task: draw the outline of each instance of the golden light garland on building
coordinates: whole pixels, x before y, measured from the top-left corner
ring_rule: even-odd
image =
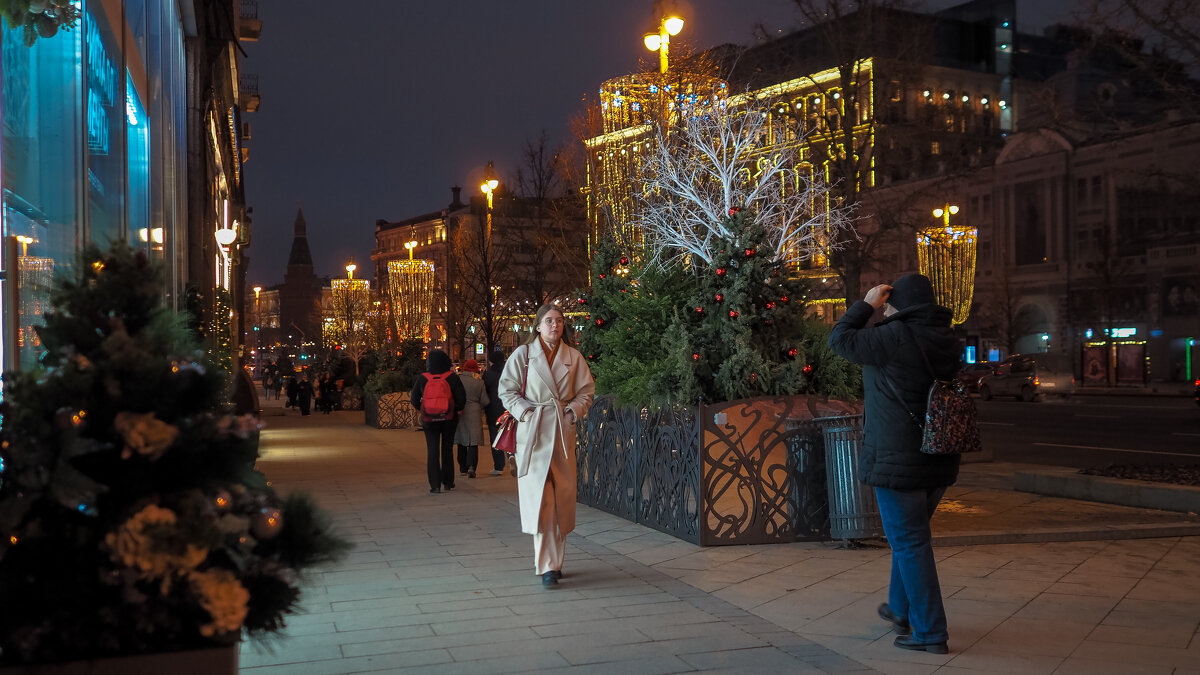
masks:
[[[931,281],[938,304],[953,310],[953,324],[963,324],[968,318],[973,297],[978,230],[974,227],[954,226],[950,224],[950,216],[958,213],[958,206],[948,204],[933,211],[934,216],[943,219],[943,224],[917,232],[917,248],[920,273],[928,277]]]
[[[435,267],[431,260],[410,259],[388,261],[388,274],[389,296],[395,316],[399,339],[416,338],[424,339],[429,325],[434,294],[435,276]]]

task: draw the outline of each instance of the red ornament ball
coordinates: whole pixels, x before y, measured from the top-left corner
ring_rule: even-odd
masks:
[[[596,319],[595,320],[595,325],[599,327],[600,326],[601,326],[605,323],[603,319],[602,318],[598,318]]]
[[[729,313],[730,318],[736,318],[739,316],[738,312],[734,311],[735,310],[730,310]]]
[[[765,305],[767,309],[774,309],[775,305],[776,304],[772,301],[768,301]]]
[[[788,357],[794,358],[798,353],[798,352],[797,348],[793,347],[794,348],[789,348],[786,353]]]
[[[599,278],[602,279],[606,278],[606,275],[604,274],[599,274]]]
[[[717,302],[719,302],[723,301],[723,294],[721,293],[716,293],[715,298]]]
[[[697,306],[695,309],[695,310],[699,315],[699,313],[703,313],[704,310],[702,306]]]
[[[735,216],[735,215],[741,211],[742,210],[738,207],[731,207],[728,211],[728,215],[731,217]]]
[[[785,295],[780,297],[780,301],[786,304],[789,300],[788,296]]]
[[[693,356],[693,360],[699,360],[700,358],[700,354],[698,353],[693,353],[692,358]]]
[[[626,265],[630,262],[629,261],[628,257],[624,256],[623,255],[620,259],[620,264],[625,265]]]
[[[581,298],[578,298],[578,304],[582,305],[586,305],[587,303],[587,299],[583,297],[579,297]]]
[[[744,250],[747,257],[751,257],[755,255],[756,251],[756,249],[752,248],[748,248]]]
[[[811,363],[805,365],[801,371],[806,375],[811,375],[814,369],[813,365]]]
[[[716,268],[715,272],[717,276],[724,276],[726,273],[726,268],[722,267],[717,267],[719,268]]]

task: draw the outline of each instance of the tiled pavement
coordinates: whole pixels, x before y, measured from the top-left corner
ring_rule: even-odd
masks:
[[[885,599],[890,555],[884,544],[848,549],[825,543],[700,548],[581,505],[577,530],[569,537],[565,577],[558,590],[544,591],[532,569],[532,538],[519,530],[514,477],[458,477],[455,491],[431,496],[425,480],[423,436],[417,431],[366,428],[360,411],[303,417],[267,415],[259,466],[280,490],[303,489],[312,492],[358,546],[346,561],[309,575],[302,600],[305,613],[291,618],[284,636],[242,646],[241,671],[253,675],[358,673],[616,673],[623,675],[688,672],[771,673],[1200,673],[1200,541],[1193,516],[1042,497],[1008,490],[1011,464],[968,464],[935,520],[936,549],[951,631],[948,656],[898,650],[874,607]]]

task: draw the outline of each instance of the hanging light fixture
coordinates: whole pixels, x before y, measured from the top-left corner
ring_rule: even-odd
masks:
[[[953,324],[963,324],[968,318],[973,297],[978,231],[973,227],[951,225],[950,217],[960,212],[957,205],[946,204],[943,208],[934,209],[933,217],[942,219],[942,224],[917,232],[917,245],[919,272],[930,278],[938,304],[953,310]]]

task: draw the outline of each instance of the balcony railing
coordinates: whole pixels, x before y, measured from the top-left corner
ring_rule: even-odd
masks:
[[[244,41],[257,41],[261,33],[262,23],[258,16],[258,4],[257,0],[241,0],[240,12],[238,26],[238,39]]]

